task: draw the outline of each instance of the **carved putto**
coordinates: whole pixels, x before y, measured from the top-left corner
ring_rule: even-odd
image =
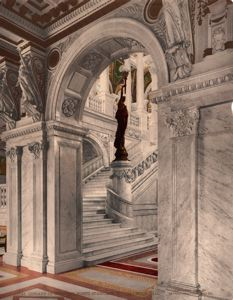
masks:
[[[38,159],[40,156],[41,151],[45,149],[47,147],[47,143],[44,141],[40,142],[35,142],[28,145],[28,149],[33,155],[34,159]]]
[[[21,101],[22,110],[27,115],[32,117],[33,121],[37,121],[41,119],[41,115],[44,111],[44,100],[45,94],[44,96],[45,91],[44,80],[44,62],[39,58],[28,54],[24,56],[21,55],[21,63],[19,71],[19,77],[18,82],[21,88],[22,92],[22,103]]]
[[[11,129],[15,128],[16,121],[19,119],[19,99],[21,94],[19,89],[16,87],[17,81],[17,72],[9,69],[6,67],[4,67],[0,69],[0,118],[7,124],[9,129]]]
[[[188,1],[180,0],[163,0],[163,11],[165,19],[166,25],[167,44],[166,57],[170,72],[170,77],[171,81],[176,81],[177,79],[181,79],[190,76],[192,68],[191,57],[192,57],[193,49],[191,30],[191,25],[189,17],[189,12]]]

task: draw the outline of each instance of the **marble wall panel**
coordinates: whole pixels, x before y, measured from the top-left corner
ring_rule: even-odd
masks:
[[[78,196],[79,196],[79,188],[80,186],[77,169],[79,156],[78,158],[79,153],[76,146],[74,146],[65,142],[59,142],[59,196],[58,213],[59,219],[58,223],[59,229],[59,254],[76,251],[81,249],[80,240],[80,230],[81,210],[80,206],[81,200]]]
[[[213,295],[222,299],[232,299],[233,295],[233,290],[232,286],[233,280],[233,253],[232,248],[233,226],[233,129],[233,117],[231,111],[230,103],[223,104],[201,109],[200,135],[198,142],[199,182],[199,280],[201,287],[206,294]]]

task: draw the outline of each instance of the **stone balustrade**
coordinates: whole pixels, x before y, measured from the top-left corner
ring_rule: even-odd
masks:
[[[0,184],[0,208],[6,208],[7,203],[6,202],[6,184]]]
[[[87,162],[83,165],[83,179],[86,181],[89,177],[89,176],[93,175],[93,173],[100,169],[102,166],[103,168],[103,157],[101,156],[99,156]]]

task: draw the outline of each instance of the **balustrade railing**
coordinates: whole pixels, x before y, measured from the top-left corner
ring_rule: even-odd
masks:
[[[130,122],[129,122],[131,126],[138,127],[139,127],[140,123],[140,121],[139,116],[137,116],[131,113],[130,116]]]
[[[88,102],[88,107],[92,110],[99,112],[103,112],[103,102],[101,98],[95,97],[89,97]]]
[[[6,208],[6,203],[7,205],[6,200],[6,184],[0,184],[0,208]]]
[[[83,179],[85,180],[89,179],[87,178],[92,175],[101,168],[103,167],[103,158],[104,157],[100,156],[96,158],[95,158],[90,161],[83,164]]]

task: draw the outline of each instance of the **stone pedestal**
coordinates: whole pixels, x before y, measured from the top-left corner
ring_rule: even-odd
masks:
[[[116,222],[120,222],[122,225],[122,227],[129,227],[133,226],[134,222],[133,217],[133,213],[132,192],[131,181],[128,175],[131,169],[131,165],[129,161],[113,161],[111,165],[112,173],[111,177],[112,181],[108,188],[107,199],[107,213],[109,217],[113,218]]]

